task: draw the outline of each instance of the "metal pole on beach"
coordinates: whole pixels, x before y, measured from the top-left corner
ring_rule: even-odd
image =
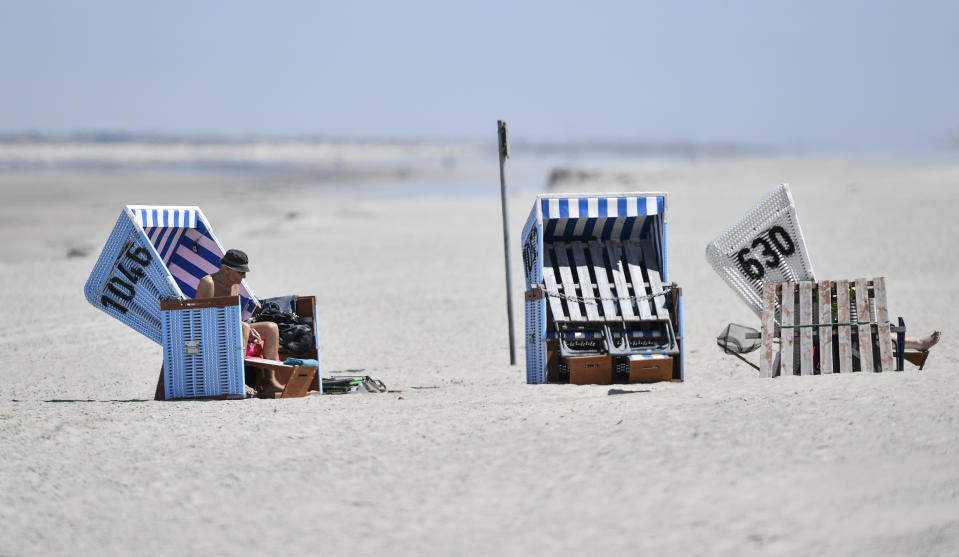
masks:
[[[498,129],[498,140],[499,162],[503,224],[505,268],[507,312],[508,316],[509,340],[510,365],[516,365],[514,340],[513,313],[511,295],[510,246],[508,223],[509,223],[504,170],[505,159],[509,158],[509,144],[507,122],[499,120],[497,125]]]

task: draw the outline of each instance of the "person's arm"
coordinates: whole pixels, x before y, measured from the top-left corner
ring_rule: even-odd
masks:
[[[197,287],[195,298],[208,298],[213,297],[214,291],[214,285],[212,276],[207,275],[201,278]]]

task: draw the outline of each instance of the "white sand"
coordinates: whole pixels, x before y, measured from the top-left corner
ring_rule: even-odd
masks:
[[[8,175],[0,177],[0,280],[5,319],[0,326],[0,555],[259,554],[464,554],[955,555],[959,546],[959,378],[957,371],[959,166],[853,163],[839,160],[638,163],[626,169],[638,190],[670,192],[670,276],[684,287],[688,345],[686,383],[624,387],[620,396],[601,386],[525,386],[522,347],[515,367],[509,367],[498,197],[374,197],[299,188],[289,181],[146,175]],[[81,289],[124,203],[201,205],[223,243],[249,251],[254,269],[249,280],[260,297],[294,293],[318,295],[325,372],[359,368],[403,393],[220,402],[153,402],[161,348],[86,303]],[[891,310],[919,334],[941,328],[945,335],[922,372],[759,379],[756,372],[716,349],[714,337],[729,320],[756,326],[758,320],[709,268],[703,254],[706,243],[776,184],[790,181],[815,269],[821,278],[888,277]],[[519,234],[533,200],[528,191],[511,196],[517,343],[522,340],[523,314]],[[620,188],[598,182],[568,186],[585,190]],[[69,249],[91,250],[86,257],[65,257]],[[496,191],[497,170],[490,168],[491,191]],[[259,203],[239,206],[236,196]]]

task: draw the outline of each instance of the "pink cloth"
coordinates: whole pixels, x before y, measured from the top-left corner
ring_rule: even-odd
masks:
[[[264,341],[260,340],[258,341],[252,341],[248,344],[246,352],[246,357],[263,357]]]

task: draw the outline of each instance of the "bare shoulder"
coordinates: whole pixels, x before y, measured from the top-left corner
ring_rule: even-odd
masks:
[[[215,289],[214,280],[211,275],[206,275],[199,280],[196,291],[196,298],[204,298],[213,297]]]

